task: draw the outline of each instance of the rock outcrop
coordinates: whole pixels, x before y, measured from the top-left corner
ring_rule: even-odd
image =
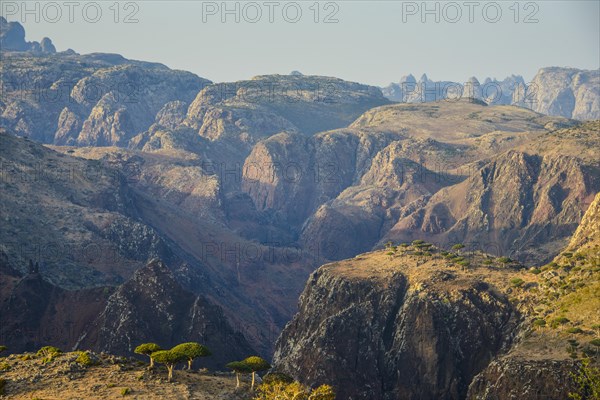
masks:
[[[31,52],[37,53],[52,54],[56,53],[56,49],[50,39],[46,37],[43,38],[41,42],[27,42],[25,39],[25,30],[19,22],[8,22],[4,17],[0,16],[0,48],[3,51],[8,51]]]
[[[299,312],[286,327],[278,340],[274,359],[275,367],[311,385],[326,383],[333,384],[340,398],[351,400],[441,399],[464,399],[473,377],[486,367],[491,360],[511,343],[512,332],[519,320],[518,313],[502,291],[498,291],[482,276],[471,276],[444,265],[443,261],[420,261],[409,256],[392,260],[383,252],[363,254],[354,259],[323,266],[310,277],[300,300]]]
[[[26,274],[15,269],[8,261],[8,257],[2,252],[0,258],[0,339],[12,352],[37,351],[40,347],[49,343],[62,348],[71,348],[75,345],[78,335],[92,323],[102,310],[110,293],[110,288],[94,288],[71,291],[60,288],[46,281],[38,271],[34,264],[31,272]]]
[[[561,116],[581,120],[591,120],[600,119],[600,70],[581,70],[573,68],[566,68],[552,67],[540,69],[527,89],[524,100],[525,106],[544,114]]]
[[[578,362],[571,360],[542,360],[517,358],[506,356],[493,361],[483,372],[476,376],[470,386],[466,400],[481,400],[522,399],[526,400],[549,399],[568,399],[570,394],[575,390],[571,375],[577,372]]]

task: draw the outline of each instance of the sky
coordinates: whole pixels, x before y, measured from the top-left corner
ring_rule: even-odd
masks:
[[[410,72],[418,78],[425,72],[430,79],[464,82],[473,75],[482,80],[487,77],[501,79],[512,74],[522,75],[528,82],[541,67],[556,66],[596,69],[600,67],[600,1],[442,1],[438,2],[406,1],[244,1],[224,3],[220,1],[74,1],[68,6],[64,1],[2,1],[0,13],[10,21],[23,23],[29,41],[39,41],[45,36],[50,37],[59,51],[71,48],[80,53],[103,52],[118,53],[128,58],[162,63],[172,68],[190,71],[215,82],[242,80],[257,75],[276,73],[283,74],[296,70],[308,75],[324,75],[381,86],[398,81]]]

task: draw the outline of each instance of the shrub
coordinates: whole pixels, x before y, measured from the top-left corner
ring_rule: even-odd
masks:
[[[510,282],[512,286],[517,288],[522,286],[524,282],[523,279],[519,278],[514,278],[510,280]]]
[[[425,240],[421,240],[420,239],[412,241],[412,245],[420,245],[426,242],[423,241]]]
[[[546,325],[546,321],[544,319],[538,318],[540,319],[535,319],[532,323],[533,326],[536,327],[545,327]]]
[[[410,244],[408,243],[401,243],[400,246],[401,247],[405,248],[410,246]]]
[[[541,273],[541,270],[538,268],[532,267],[529,271],[533,274],[537,275]]]
[[[464,246],[466,245],[459,243],[456,244],[452,246],[452,250],[460,250],[466,247]]]
[[[563,325],[569,322],[570,322],[568,318],[564,317],[559,317],[553,319],[550,324],[552,328],[556,328],[560,325]]]
[[[493,264],[493,260],[489,259],[487,259],[483,261],[483,265],[491,265]]]
[[[309,397],[310,400],[335,400],[335,394],[334,390],[331,386],[327,385],[321,385],[313,390],[310,394]]]
[[[0,371],[7,371],[11,369],[10,365],[8,363],[4,362],[0,363]]]
[[[264,376],[262,382],[267,384],[280,383],[290,384],[294,381],[293,378],[288,375],[284,373],[278,372],[270,372]]]
[[[417,251],[413,253],[414,255],[419,256],[423,256],[424,254],[425,253],[421,251]]]
[[[89,352],[85,351],[81,351],[75,361],[80,364],[84,366],[91,366],[95,364],[95,363],[91,358]]]
[[[513,261],[510,258],[506,257],[501,257],[497,259],[498,261],[499,262],[505,264],[511,263]]]
[[[335,394],[333,388],[328,385],[322,385],[312,390],[295,381],[288,384],[282,382],[268,383],[264,383],[259,386],[257,395],[253,400],[297,400],[335,400]]]
[[[563,256],[567,258],[571,258],[573,255],[573,253],[571,252],[566,252],[562,253]]]
[[[590,366],[590,359],[584,359],[577,373],[577,374],[570,373],[577,387],[577,392],[570,392],[568,395],[570,399],[578,400],[589,399],[600,399],[600,370],[596,367]]]
[[[568,329],[567,328],[567,332],[573,334],[578,334],[583,333],[582,329],[577,327],[572,327]]]
[[[597,347],[600,347],[600,338],[596,338],[592,340],[591,339],[590,344],[591,344]]]
[[[120,392],[123,397],[129,395],[131,391],[130,388],[126,387],[127,388],[122,388]]]
[[[50,346],[45,346],[38,350],[39,351],[35,354],[39,357],[43,357],[42,362],[46,363],[50,362],[55,358],[62,354],[62,351],[56,347]]]
[[[0,378],[0,395],[4,395],[5,393],[6,380],[2,378]]]

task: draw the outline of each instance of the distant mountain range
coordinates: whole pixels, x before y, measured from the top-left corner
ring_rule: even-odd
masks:
[[[449,101],[454,101],[460,98],[474,98],[485,102],[491,105],[515,105],[528,108],[540,113],[581,120],[600,119],[600,70],[583,70],[572,68],[549,67],[540,69],[531,82],[525,82],[522,76],[512,75],[501,81],[495,79],[487,78],[482,82],[474,77],[469,78],[467,82],[433,81],[423,74],[418,82],[412,74],[402,77],[399,82],[390,84],[382,89],[383,94],[392,101],[411,103],[419,103],[444,100]]]

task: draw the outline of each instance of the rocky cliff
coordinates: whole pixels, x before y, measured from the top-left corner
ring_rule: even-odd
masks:
[[[278,340],[274,360],[276,368],[310,384],[331,383],[344,399],[566,399],[571,392],[586,396],[586,389],[575,382],[583,357],[598,362],[594,341],[598,319],[600,274],[598,267],[597,227],[599,194],[583,218],[573,241],[578,243],[584,231],[591,238],[585,247],[569,249],[543,268],[528,269],[506,258],[498,258],[478,252],[455,253],[441,250],[423,241],[397,246],[388,246],[386,250],[363,254],[351,259],[325,265],[312,274],[300,299],[299,312],[286,327]]]
[[[284,330],[278,341],[274,362],[278,368],[311,384],[327,382],[334,384],[342,399],[457,399],[465,397],[469,383],[495,356],[509,345],[519,317],[517,310],[511,305],[505,293],[495,289],[482,271],[466,273],[440,258],[406,256],[392,259],[384,252],[364,254],[353,259],[321,267],[310,278],[300,300],[299,312]]]
[[[465,181],[436,192],[427,202],[425,206],[400,219],[390,230],[386,237],[395,240],[406,240],[411,238],[415,230],[421,230],[425,236],[438,243],[471,243],[475,246],[488,246],[487,251],[506,255],[533,263],[541,263],[550,261],[556,250],[563,247],[579,223],[587,204],[600,189],[600,182],[597,178],[600,170],[596,154],[600,149],[597,145],[600,139],[597,121],[574,128],[556,131],[542,136],[528,143],[494,157],[482,166],[476,166]],[[550,256],[543,254],[551,248]]]

